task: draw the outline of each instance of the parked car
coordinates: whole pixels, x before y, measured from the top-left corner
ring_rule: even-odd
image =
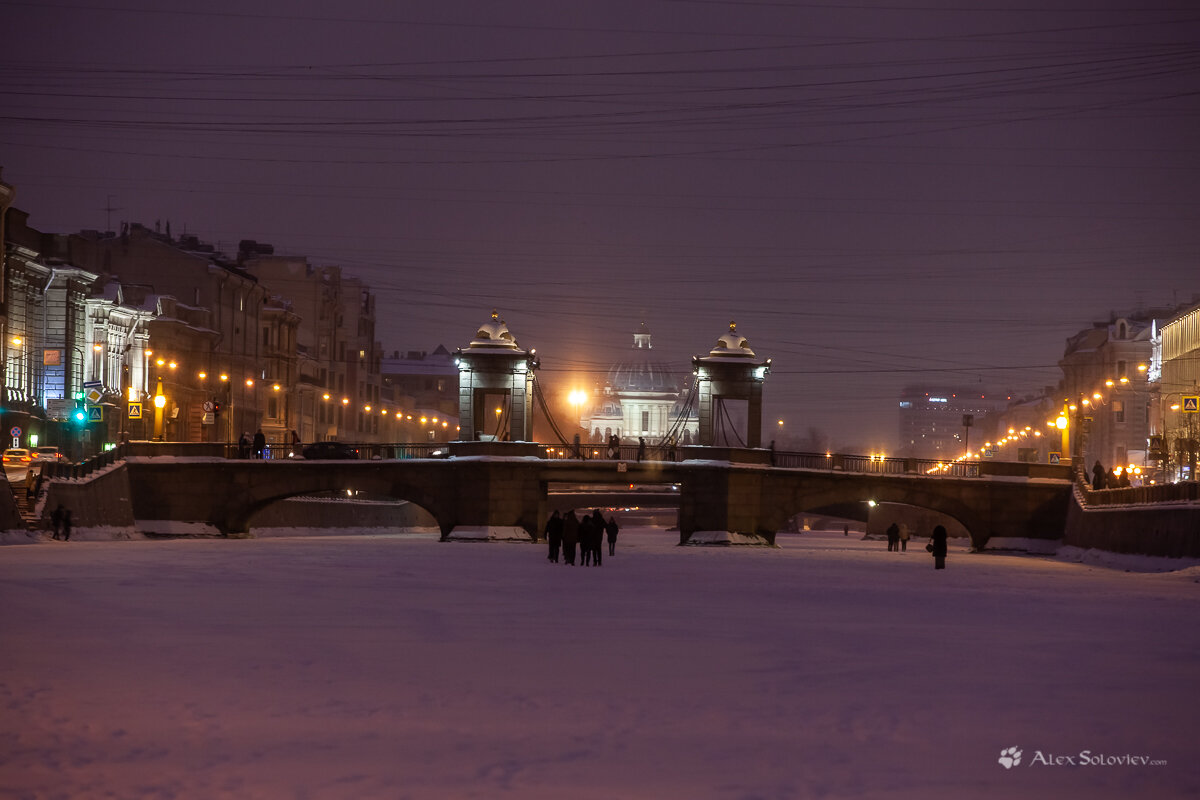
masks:
[[[303,448],[302,453],[303,458],[307,460],[338,459],[359,459],[359,450],[346,443],[335,441],[323,441],[311,444]]]
[[[18,466],[24,464],[28,464],[33,460],[29,450],[25,448],[11,448],[4,450],[2,457],[3,464]]]
[[[38,446],[31,452],[31,459],[39,461],[63,461],[67,458],[59,452],[56,446]]]

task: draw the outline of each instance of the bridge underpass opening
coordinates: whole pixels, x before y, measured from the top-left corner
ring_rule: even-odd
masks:
[[[678,526],[679,495],[680,485],[675,483],[587,484],[552,482],[547,485],[547,515],[558,509],[563,514],[575,508],[577,514],[599,508],[605,516],[615,516],[619,524],[624,526],[674,528]]]
[[[901,527],[905,526],[913,537],[928,538],[937,525],[944,526],[949,537],[970,539],[970,533],[960,521],[946,514],[930,509],[911,505],[895,503],[877,503],[871,510],[867,525],[867,535],[873,537],[886,537],[886,529],[894,523]]]
[[[252,536],[274,535],[278,536],[310,534],[325,535],[343,533],[439,533],[439,527],[433,515],[423,507],[411,501],[353,490],[313,493],[278,500],[257,511],[250,519],[248,528]]]

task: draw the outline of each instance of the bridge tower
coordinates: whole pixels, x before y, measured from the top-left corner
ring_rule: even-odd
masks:
[[[522,350],[498,313],[493,310],[490,320],[481,325],[469,346],[456,351],[456,363],[459,373],[460,441],[488,441],[533,442],[533,370],[539,366],[535,350]]]
[[[699,445],[712,446],[716,444],[717,430],[723,419],[730,422],[724,403],[728,400],[746,400],[746,432],[744,447],[761,448],[762,404],[763,381],[771,366],[771,359],[759,360],[745,338],[736,332],[736,322],[731,322],[727,333],[720,337],[716,345],[707,356],[697,356],[692,359],[696,383],[699,425]]]

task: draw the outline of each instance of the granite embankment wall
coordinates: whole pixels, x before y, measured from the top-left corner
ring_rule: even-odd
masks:
[[[1200,558],[1200,499],[1140,504],[1081,504],[1077,490],[1069,506],[1063,544],[1088,549],[1096,549],[1120,553],[1179,558]]]

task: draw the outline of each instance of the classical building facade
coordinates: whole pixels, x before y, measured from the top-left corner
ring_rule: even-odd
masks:
[[[95,363],[85,350],[87,310],[86,301],[98,276],[70,262],[64,238],[43,233],[28,226],[28,214],[12,207],[6,213],[4,289],[6,315],[3,426],[9,433],[6,444],[27,447],[37,444],[54,444],[75,459],[94,453],[100,445],[101,426],[72,416],[83,397],[84,385],[94,379]]]
[[[1157,480],[1196,480],[1200,445],[1200,370],[1200,303],[1193,303],[1162,323],[1159,333],[1155,337],[1150,373],[1152,392],[1150,405],[1151,423],[1151,446],[1148,460]]]
[[[1063,373],[1060,389],[1061,400],[1071,419],[1071,453],[1088,471],[1098,460],[1108,471],[1115,467],[1140,467],[1146,462],[1150,429],[1151,386],[1150,370],[1156,321],[1171,312],[1159,310],[1135,313],[1096,323],[1068,339],[1064,354],[1059,363]]]
[[[420,441],[449,441],[457,438],[459,431],[459,367],[455,364],[453,354],[442,345],[431,352],[420,351],[394,352],[382,359],[383,402],[398,409],[404,415],[404,424],[397,432],[397,442]]]
[[[270,343],[266,348],[275,355],[276,370],[289,372],[276,378],[287,388],[281,403],[286,401],[294,411],[294,428],[303,441],[334,440],[365,442],[399,441],[397,410],[383,403],[381,371],[382,346],[375,340],[376,298],[363,282],[345,274],[339,266],[312,266],[305,257],[275,255],[271,246],[243,240],[239,248],[241,265],[258,279],[287,307],[289,330],[294,319],[294,339]],[[294,354],[294,363],[284,364],[289,354]]]
[[[690,371],[672,367],[657,359],[652,351],[651,333],[644,322],[633,336],[633,344],[625,358],[611,367],[602,382],[590,392],[588,403],[581,408],[580,426],[588,433],[592,442],[607,441],[611,435],[616,435],[625,443],[637,443],[639,437],[652,444],[673,435],[680,444],[691,444],[697,439],[698,421],[693,405],[687,403],[687,391],[691,386]]]

